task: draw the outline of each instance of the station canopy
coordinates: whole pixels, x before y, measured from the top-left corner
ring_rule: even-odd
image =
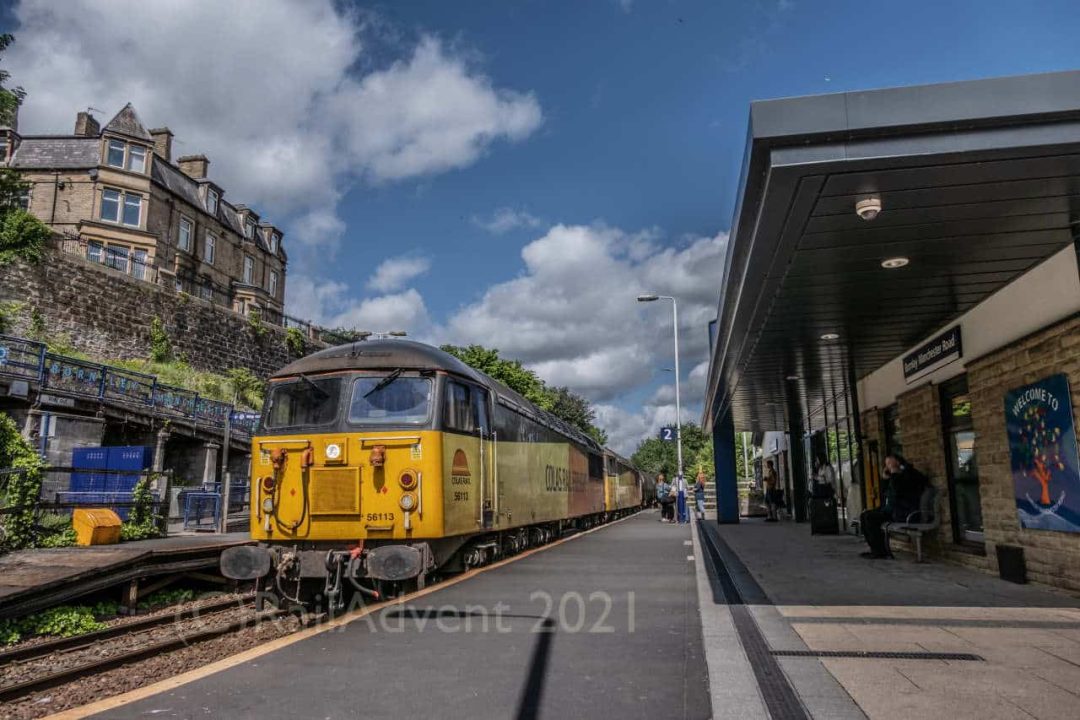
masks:
[[[786,403],[789,397],[810,414],[848,385],[849,377],[862,378],[1072,242],[1080,214],[1080,72],[1058,73],[754,102],[751,106],[750,126],[723,280],[704,416],[706,427],[730,409],[737,430],[787,429]],[[855,212],[860,199],[879,199],[881,214],[867,222]],[[898,256],[910,260],[906,268],[884,269],[881,262]]]

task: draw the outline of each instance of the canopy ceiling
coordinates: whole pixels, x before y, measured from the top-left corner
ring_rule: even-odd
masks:
[[[705,424],[730,407],[738,430],[786,429],[785,404],[790,397],[810,412],[843,388],[852,368],[856,378],[865,376],[1073,241],[1073,227],[1080,219],[1080,72],[1063,73],[758,102],[752,104],[749,137],[724,276],[706,401]],[[858,198],[879,196],[883,210],[872,222],[860,219],[854,210]],[[887,271],[880,262],[895,255],[910,258],[909,266]],[[826,333],[838,334],[838,340],[821,340]]]

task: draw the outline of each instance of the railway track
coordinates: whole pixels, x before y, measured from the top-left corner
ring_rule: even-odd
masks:
[[[240,601],[233,599],[190,609],[175,615],[164,615],[110,628],[76,637],[59,639],[0,653],[0,702],[11,702],[29,695],[125,665],[220,637],[287,614],[287,610],[276,610],[256,615],[252,614],[253,598],[248,597]],[[163,638],[154,637],[155,632],[172,623],[191,625]],[[109,653],[109,641],[124,640],[116,653]]]

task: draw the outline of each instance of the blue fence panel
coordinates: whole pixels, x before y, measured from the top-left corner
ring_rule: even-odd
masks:
[[[111,491],[85,492],[57,492],[57,502],[61,504],[72,505],[76,507],[103,507],[111,509],[124,521],[128,519],[133,501],[133,492]],[[155,492],[152,496],[155,506],[159,501],[159,495]]]
[[[184,522],[183,526],[185,530],[203,530],[216,531],[220,519],[221,503],[221,493],[207,492],[185,492],[184,497]]]
[[[85,396],[101,397],[102,385],[105,367],[98,364],[58,355],[45,353],[45,371],[42,386],[52,389]]]
[[[154,388],[153,403],[156,408],[164,412],[190,418],[195,418],[198,399],[197,393],[186,389],[161,384],[157,384]]]
[[[111,399],[149,405],[153,402],[156,377],[149,375],[111,367],[106,367],[104,381],[104,397]]]
[[[151,468],[153,461],[153,448],[146,446],[121,446],[108,448],[108,470],[113,471],[133,471],[120,474],[110,474],[107,480],[106,489],[110,491],[131,492],[143,472]]]
[[[217,427],[224,427],[225,421],[232,409],[231,405],[206,398],[198,397],[196,404],[196,409],[195,416],[197,421],[204,422]]]
[[[70,492],[82,492],[105,491],[107,482],[107,474],[91,472],[95,470],[108,470],[108,449],[99,447],[81,447],[73,448],[71,466],[88,472],[72,472],[70,483]]]
[[[231,416],[230,427],[233,432],[250,436],[254,435],[258,426],[261,417],[258,413],[242,412],[233,412]]]
[[[43,360],[45,352],[45,345],[41,343],[0,334],[0,375],[14,377],[31,381],[40,381],[43,370]]]

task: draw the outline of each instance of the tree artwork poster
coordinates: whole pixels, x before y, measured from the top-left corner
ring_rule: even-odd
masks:
[[[1015,499],[1020,523],[1023,528],[1080,533],[1080,466],[1068,378],[1063,374],[1056,374],[1008,392],[1005,396],[1006,427],[1008,438]]]

